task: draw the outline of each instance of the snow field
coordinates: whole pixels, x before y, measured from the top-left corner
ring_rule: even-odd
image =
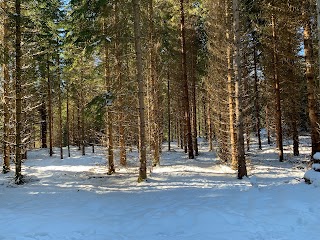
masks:
[[[95,240],[116,239],[177,240],[212,239],[225,240],[233,239],[272,240],[318,239],[317,226],[320,210],[318,202],[320,192],[317,185],[306,185],[302,179],[306,169],[301,161],[307,157],[308,143],[301,147],[301,156],[297,158],[291,157],[289,146],[286,152],[286,161],[280,164],[276,159],[276,154],[271,146],[264,145],[262,151],[254,150],[254,144],[248,156],[250,179],[237,180],[235,172],[226,165],[221,165],[214,154],[209,152],[205,143],[201,143],[201,155],[192,161],[174,144],[174,151],[168,152],[164,147],[161,166],[149,170],[148,182],[137,183],[138,169],[137,151],[128,153],[129,168],[117,167],[117,173],[111,176],[106,175],[107,169],[103,149],[98,149],[96,154],[88,153],[83,157],[76,149],[72,149],[72,157],[61,160],[56,156],[50,159],[45,150],[37,150],[29,152],[29,159],[25,161],[23,172],[28,183],[18,187],[12,183],[13,173],[0,176],[0,196],[1,200],[0,213],[0,240],[29,240],[33,239],[50,240],[90,239]]]

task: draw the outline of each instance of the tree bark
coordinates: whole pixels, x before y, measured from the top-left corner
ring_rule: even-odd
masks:
[[[41,148],[47,148],[47,117],[46,104],[44,99],[39,109],[41,120]]]
[[[22,184],[23,182],[21,170],[22,158],[23,155],[22,152],[23,147],[21,138],[22,132],[22,82],[21,78],[22,74],[22,65],[21,60],[22,56],[21,45],[21,0],[15,0],[15,40],[15,50],[16,54],[15,61],[15,90],[16,112],[16,135],[15,142],[16,146],[15,155],[15,184]]]
[[[170,84],[170,75],[169,66],[167,70],[168,71],[167,80],[167,106],[168,122],[168,151],[171,151],[171,107],[170,103],[171,105]]]
[[[115,173],[114,160],[114,154],[113,147],[114,149],[113,142],[113,131],[112,118],[112,114],[110,108],[110,106],[106,106],[106,127],[107,143],[108,173],[106,174],[110,175],[114,173]],[[108,92],[110,92],[110,88],[109,85],[111,85],[110,73],[109,64],[109,51],[108,47],[107,42],[104,42],[104,74],[106,90]],[[104,17],[103,24],[103,32],[106,37],[107,33],[106,20]]]
[[[144,87],[143,68],[143,64],[141,44],[140,21],[140,0],[132,0],[133,5],[134,23],[134,35],[135,43],[136,59],[136,63],[138,87],[138,96],[139,118],[139,156],[140,162],[139,175],[138,182],[145,180],[147,178],[146,167],[147,163],[146,154],[146,141],[145,118],[145,107],[144,100],[145,96]]]
[[[229,132],[230,136],[231,156],[231,164],[234,169],[237,169],[238,164],[237,157],[237,143],[236,139],[237,137],[235,129],[235,115],[234,94],[235,88],[232,78],[232,48],[233,44],[231,40],[230,34],[230,30],[228,28],[226,31],[226,38],[228,46],[227,47],[227,66],[228,70],[227,77],[228,99],[229,111]],[[227,0],[225,3],[225,7],[226,21],[228,27],[230,21],[229,4]]]
[[[48,107],[48,114],[49,132],[49,153],[50,157],[53,156],[53,130],[52,111],[52,90],[51,81],[50,70],[49,53],[47,53],[47,89]]]
[[[70,118],[69,113],[70,115],[69,111],[70,113],[69,104],[69,83],[67,80],[66,87],[66,106],[67,104],[66,109],[66,121],[67,141],[68,157],[71,157],[70,146]]]
[[[276,17],[272,16],[272,26],[273,46],[273,67],[274,69],[273,76],[275,95],[275,105],[276,111],[275,118],[277,141],[279,160],[281,163],[283,160],[283,142],[282,123],[281,104],[280,83],[280,82],[278,74],[278,61],[277,42],[277,38],[275,24],[275,18]]]
[[[10,145],[10,130],[9,123],[10,125],[9,96],[10,79],[9,70],[9,49],[8,45],[9,41],[9,36],[8,32],[9,28],[7,16],[5,12],[3,22],[3,62],[2,66],[3,78],[3,130],[3,167],[2,172],[7,174],[10,170],[10,156],[11,152]],[[3,5],[4,11],[7,12],[8,8],[6,0],[4,0]]]
[[[185,22],[184,4],[184,0],[180,0],[180,6],[181,24],[180,22],[181,30],[181,47],[182,67],[183,95],[183,101],[185,128],[185,134],[187,143],[188,151],[188,155],[189,159],[193,159],[194,157],[193,145],[192,141],[191,126],[190,113],[189,92],[188,88],[187,67],[187,55],[186,51]]]
[[[192,117],[193,123],[193,140],[194,152],[195,156],[197,156],[199,155],[198,142],[198,138],[197,140],[198,135],[197,126],[197,106],[196,89],[197,91],[196,84],[196,65],[197,51],[194,51],[193,49],[193,56],[191,56],[192,60],[191,69],[192,67],[192,101],[193,119]]]
[[[59,140],[60,154],[60,158],[63,159],[63,137],[62,120],[62,104],[61,95],[61,91],[60,80],[61,82],[60,75],[60,58],[59,53],[58,51],[57,58],[57,73],[58,91],[58,102],[59,120],[59,134],[58,132]]]
[[[245,158],[244,141],[243,118],[242,97],[240,92],[241,80],[241,68],[240,47],[241,43],[240,38],[240,17],[239,4],[239,0],[233,0],[234,27],[234,41],[235,53],[234,51],[235,59],[234,69],[235,75],[235,110],[236,116],[237,138],[237,151],[238,173],[238,179],[242,179],[245,176],[247,176],[246,162]]]
[[[261,129],[260,125],[260,105],[259,100],[260,102],[259,93],[258,82],[257,65],[257,51],[255,43],[254,44],[254,50],[253,48],[254,54],[254,82],[255,94],[254,103],[255,107],[255,111],[256,125],[255,123],[256,130],[256,134],[258,138],[258,149],[261,150],[262,150],[261,137],[261,132],[260,134]]]
[[[149,71],[150,79],[151,87],[150,85],[151,91],[151,121],[152,119],[151,128],[152,135],[151,139],[154,153],[153,154],[153,166],[156,166],[160,164],[160,136],[159,138],[160,133],[159,128],[159,113],[158,108],[159,110],[158,99],[157,79],[156,64],[156,49],[155,36],[154,23],[153,4],[153,0],[149,0],[148,5],[149,3],[149,23],[150,27],[149,32],[149,44],[150,42],[149,63],[150,68]]]
[[[311,135],[312,149],[311,153],[312,157],[316,152],[320,152],[320,144],[319,121],[316,97],[317,86],[316,86],[314,69],[313,54],[313,49],[311,27],[311,17],[309,16],[310,8],[310,3],[308,0],[304,0],[303,4],[304,8],[303,8],[304,32],[304,50],[305,54],[306,76],[307,85],[308,101],[308,106],[309,118],[311,130]]]

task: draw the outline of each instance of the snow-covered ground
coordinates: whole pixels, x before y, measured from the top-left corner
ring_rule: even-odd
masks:
[[[83,157],[76,149],[72,149],[72,157],[61,160],[57,156],[50,158],[45,150],[37,150],[29,152],[29,159],[25,161],[23,170],[27,183],[18,187],[12,183],[13,172],[6,175],[0,174],[0,227],[0,240],[29,240],[33,239],[50,240],[79,239],[94,240],[130,240],[163,240],[204,240],[213,239],[284,240],[319,239],[318,227],[320,212],[320,189],[315,185],[306,185],[302,179],[307,165],[302,161],[308,159],[309,149],[307,136],[300,139],[303,144],[300,157],[292,157],[290,146],[286,147],[286,162],[279,163],[275,152],[271,146],[264,145],[261,151],[256,150],[254,145],[248,156],[248,169],[251,179],[237,180],[235,172],[227,166],[220,164],[214,153],[210,153],[204,141],[200,144],[200,156],[190,161],[185,154],[173,144],[174,150],[168,153],[164,145],[161,167],[148,168],[149,176],[147,182],[137,183],[138,169],[138,159],[136,151],[128,153],[129,166],[125,168],[117,168],[117,173],[111,176],[106,175],[107,170],[103,149],[98,149],[96,154],[88,153]]]

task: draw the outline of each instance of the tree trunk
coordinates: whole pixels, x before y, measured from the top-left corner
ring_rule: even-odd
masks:
[[[167,80],[167,106],[168,122],[168,151],[171,151],[171,108],[170,103],[171,105],[170,84],[170,75],[169,66],[167,70],[168,71]]]
[[[275,26],[275,18],[276,17],[272,16],[272,25],[273,45],[273,67],[274,69],[273,76],[275,91],[275,105],[276,111],[275,118],[277,141],[279,160],[281,163],[283,160],[283,144],[282,125],[281,102],[280,87],[280,83],[278,73],[278,63],[277,42],[277,38]]]
[[[147,178],[146,167],[147,163],[146,154],[146,141],[145,118],[144,89],[143,68],[143,64],[141,44],[140,21],[140,9],[139,0],[132,0],[133,5],[134,23],[134,36],[135,40],[136,62],[137,73],[138,89],[138,97],[139,119],[139,152],[140,164],[139,175],[138,182],[145,180]]]
[[[108,165],[108,175],[115,173],[114,161],[113,142],[113,131],[112,118],[112,114],[110,110],[110,106],[106,106],[106,125],[107,145]],[[106,41],[104,44],[104,72],[106,91],[110,93],[110,89],[109,85],[111,85],[110,73],[109,64],[109,51],[108,46]],[[103,21],[103,32],[106,37],[107,35],[106,18]]]
[[[81,105],[80,101],[81,97],[79,96],[77,96],[77,142],[79,152],[81,149],[81,113],[80,108],[81,110]]]
[[[15,35],[16,39],[15,40],[15,51],[16,55],[15,60],[15,89],[16,111],[15,115],[16,119],[16,135],[15,142],[16,146],[15,157],[15,184],[22,184],[23,182],[21,170],[22,158],[22,152],[23,148],[21,136],[22,134],[22,94],[22,82],[21,78],[22,74],[22,65],[21,60],[22,56],[21,45],[21,0],[15,0],[15,31],[16,29]]]
[[[85,137],[85,129],[86,125],[85,120],[85,109],[84,90],[84,77],[83,66],[81,66],[81,74],[80,79],[81,77],[80,84],[81,84],[80,91],[80,103],[79,108],[80,106],[80,110],[81,134],[81,148],[82,154],[84,157],[85,153],[86,140]]]
[[[317,27],[318,43],[318,49],[320,49],[320,0],[317,0]],[[320,67],[319,69],[318,82],[318,86],[320,86]],[[320,51],[318,51],[318,63],[320,63]]]
[[[41,120],[41,148],[47,148],[47,117],[46,104],[44,99],[39,109]]]
[[[8,45],[9,41],[9,36],[8,31],[9,29],[7,13],[5,13],[3,21],[3,62],[2,66],[3,78],[3,130],[3,167],[2,172],[7,174],[10,170],[10,156],[11,152],[10,145],[10,129],[9,125],[10,123],[9,98],[10,79],[9,70],[9,49]],[[6,0],[4,0],[3,11],[7,12],[8,8]]]
[[[126,166],[127,164],[126,160],[125,131],[123,123],[125,118],[124,117],[124,105],[123,101],[124,99],[120,89],[123,84],[123,75],[122,70],[123,72],[121,55],[122,55],[120,43],[121,33],[121,29],[117,29],[116,32],[115,47],[116,55],[115,53],[116,67],[116,83],[117,83],[120,94],[118,102],[120,107],[120,112],[118,113],[119,119],[118,117],[119,131],[119,140],[120,154],[119,152],[120,158],[120,163],[122,166]],[[114,22],[115,20],[115,25],[120,25],[119,20],[119,13],[120,15],[119,8],[119,2],[117,2],[114,7],[115,9],[115,15]],[[124,47],[127,48],[127,46]],[[128,71],[129,73],[129,68]]]
[[[70,148],[70,124],[69,107],[69,82],[67,82],[66,85],[66,106],[67,104],[66,109],[66,121],[67,141],[68,157],[71,157]]]
[[[181,22],[180,27],[181,25],[181,47],[182,67],[183,95],[183,106],[184,110],[185,130],[185,134],[187,143],[188,151],[188,155],[189,159],[193,159],[194,157],[192,138],[191,129],[190,113],[189,92],[188,88],[187,67],[187,55],[186,50],[185,23],[184,4],[184,0],[180,0],[180,8]]]
[[[265,121],[267,132],[267,141],[270,146],[271,143],[271,137],[270,130],[269,115],[269,105],[267,104],[265,108]]]
[[[294,156],[299,156],[299,136],[297,120],[295,119],[293,119],[292,133],[293,147],[293,152]]]
[[[255,123],[256,130],[256,134],[258,138],[258,149],[261,150],[262,150],[261,138],[260,129],[261,131],[260,122],[260,102],[258,84],[257,64],[257,52],[255,42],[254,44],[254,50],[253,48],[254,54],[254,82],[255,96],[254,100],[256,124]]]
[[[61,95],[61,91],[60,80],[61,82],[60,75],[60,58],[59,53],[58,51],[57,58],[57,73],[58,91],[58,102],[59,120],[59,134],[58,132],[59,140],[60,154],[60,158],[63,159],[63,145],[62,120],[62,104]]]
[[[212,123],[211,114],[211,110],[210,106],[208,106],[207,111],[207,121],[206,121],[208,126],[207,127],[208,131],[208,135],[209,149],[210,152],[213,151],[213,134]]]
[[[193,51],[192,61],[192,67],[191,65],[192,71],[192,99],[193,121],[193,140],[194,152],[195,156],[199,156],[198,143],[197,136],[198,138],[197,123],[197,114],[196,89],[197,91],[196,84],[196,63],[197,53]]]
[[[47,52],[47,87],[48,109],[48,113],[49,131],[49,153],[50,157],[53,156],[53,131],[52,112],[52,90],[51,83],[50,68],[49,55]]]
[[[157,83],[156,60],[156,49],[155,36],[154,23],[153,4],[153,0],[149,0],[148,5],[149,3],[149,25],[150,23],[149,36],[150,50],[149,54],[150,60],[149,58],[150,64],[149,62],[150,67],[149,71],[150,79],[151,87],[150,85],[151,91],[151,121],[152,119],[151,128],[152,135],[151,139],[154,153],[153,154],[153,166],[156,166],[160,164],[160,139],[159,134],[160,136],[159,125],[159,117],[158,94]]]
[[[311,151],[312,157],[316,152],[320,152],[320,143],[319,122],[317,104],[316,98],[317,88],[315,80],[314,65],[313,58],[314,60],[313,51],[312,39],[311,26],[311,17],[309,16],[310,8],[310,3],[308,0],[304,0],[303,4],[304,8],[303,10],[304,30],[304,49],[305,55],[306,75],[308,98],[308,108],[311,131],[312,153]]]
[[[227,67],[228,71],[227,76],[228,100],[229,110],[229,132],[230,136],[231,156],[231,164],[233,169],[237,169],[238,164],[237,159],[237,147],[235,127],[235,121],[234,90],[234,83],[232,79],[232,46],[233,44],[231,40],[230,34],[230,30],[228,28],[226,31],[226,40],[228,45],[227,48]],[[229,5],[228,1],[225,1],[225,12],[226,18],[225,16],[227,27],[231,24],[229,24],[230,20]]]
[[[234,27],[234,32],[235,62],[234,66],[235,78],[235,106],[236,120],[235,118],[237,133],[237,151],[238,173],[238,179],[242,179],[245,176],[247,176],[246,162],[245,158],[244,141],[243,118],[242,97],[240,92],[241,80],[241,66],[240,49],[241,45],[240,32],[240,25],[239,0],[233,0]]]

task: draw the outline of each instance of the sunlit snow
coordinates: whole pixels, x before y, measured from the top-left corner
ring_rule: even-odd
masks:
[[[45,150],[30,151],[28,155],[29,159],[24,162],[23,167],[26,183],[20,186],[13,184],[13,172],[0,175],[0,197],[1,201],[0,212],[0,239],[11,240],[72,240],[109,240],[143,240],[169,240],[202,240],[215,239],[284,240],[319,239],[317,228],[320,214],[320,189],[317,184],[306,185],[302,177],[307,170],[307,159],[309,159],[309,138],[301,138],[301,157],[293,157],[291,145],[285,145],[285,159],[283,163],[278,162],[274,146],[263,145],[263,150],[256,150],[257,146],[253,143],[247,155],[249,178],[237,180],[235,171],[228,166],[220,164],[214,153],[209,152],[206,142],[201,142],[200,155],[192,161],[172,142],[174,150],[169,152],[164,144],[161,166],[152,168],[148,165],[148,181],[138,184],[138,155],[136,150],[128,153],[128,167],[119,167],[117,162],[116,174],[108,176],[103,148],[98,148],[94,155],[88,147],[86,156],[82,156],[76,149],[72,147],[72,157],[61,160],[57,154],[51,159]]]

